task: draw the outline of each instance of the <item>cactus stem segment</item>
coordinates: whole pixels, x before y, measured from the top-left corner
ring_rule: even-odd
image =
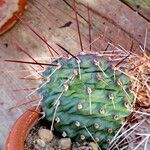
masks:
[[[39,91],[42,97],[42,108],[46,115],[46,119],[51,122],[51,130],[55,129],[55,130],[68,137],[76,140],[76,142],[87,140],[88,141],[92,140],[103,149],[105,149],[109,146],[107,140],[108,139],[112,139],[116,132],[120,127],[123,120],[132,113],[133,109],[129,104],[132,104],[134,99],[132,92],[129,90],[131,83],[129,79],[125,74],[121,73],[113,68],[111,63],[107,61],[97,53],[93,54],[89,54],[85,54],[81,54],[76,57],[77,59],[73,58],[73,56],[69,59],[63,58],[59,58],[52,63],[58,65],[51,67],[44,71],[43,75],[47,77],[52,79],[48,82],[44,82],[39,88]],[[60,69],[57,71],[55,70]],[[122,82],[121,84],[120,79]]]

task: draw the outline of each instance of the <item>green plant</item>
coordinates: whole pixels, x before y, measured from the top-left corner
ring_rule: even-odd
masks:
[[[60,58],[52,62],[53,66],[49,67],[43,74],[46,80],[41,86],[39,93],[43,96],[42,105],[43,110],[46,115],[46,119],[52,122],[51,127],[63,134],[63,136],[67,136],[74,139],[79,142],[86,140],[93,140],[97,142],[99,146],[105,149],[107,147],[119,128],[120,128],[126,119],[131,113],[132,108],[131,104],[133,101],[133,96],[129,89],[131,84],[129,78],[125,75],[116,70],[113,69],[113,63],[106,60],[102,57],[97,54],[92,54],[81,54],[76,56],[69,59],[65,58]]]

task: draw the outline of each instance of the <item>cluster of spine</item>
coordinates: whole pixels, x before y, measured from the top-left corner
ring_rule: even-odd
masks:
[[[73,58],[68,59],[66,58],[60,58],[51,63],[58,66],[49,67],[43,74],[48,80],[43,83],[39,92],[43,97],[42,104],[42,108],[46,115],[46,119],[50,121],[52,129],[54,129],[59,132],[65,137],[65,136],[69,137],[78,142],[86,141],[90,141],[95,140],[102,149],[106,149],[119,128],[121,127],[127,116],[131,115],[132,104],[133,100],[133,96],[130,90],[130,82],[127,76],[123,74],[118,71],[113,70],[112,64],[100,56],[96,54],[81,54],[76,56],[77,59]]]

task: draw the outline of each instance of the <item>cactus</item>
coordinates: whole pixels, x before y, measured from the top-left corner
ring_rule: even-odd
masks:
[[[129,89],[131,84],[127,76],[122,73],[118,71],[114,71],[113,67],[113,63],[106,60],[102,57],[97,54],[81,54],[76,56],[77,59],[73,58],[68,59],[63,57],[56,60],[51,63],[58,66],[53,66],[44,71],[43,75],[47,80],[42,83],[39,93],[43,96],[42,104],[42,108],[46,115],[46,119],[53,123],[52,124],[51,127],[62,134],[64,136],[68,136],[76,141],[81,142],[85,140],[89,141],[93,140],[98,143],[99,146],[104,149],[109,146],[109,143],[112,139],[125,120],[131,113],[133,98],[133,96]]]

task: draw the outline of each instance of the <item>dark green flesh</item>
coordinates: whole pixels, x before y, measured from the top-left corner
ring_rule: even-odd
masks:
[[[49,82],[42,87],[39,92],[43,97],[42,108],[46,115],[46,119],[52,122],[53,118],[59,118],[61,122],[54,122],[54,129],[61,133],[66,132],[67,136],[78,142],[84,141],[80,136],[84,136],[86,141],[93,141],[91,134],[95,138],[100,147],[104,149],[109,146],[109,142],[113,137],[121,126],[126,117],[131,114],[131,107],[126,108],[125,105],[126,102],[133,102],[133,96],[129,90],[130,84],[131,84],[127,76],[123,74],[118,71],[115,71],[115,76],[110,62],[108,62],[103,58],[95,54],[87,54],[85,55],[80,55],[76,56],[81,60],[80,67],[81,79],[79,73],[79,65],[76,59],[73,58],[69,59],[65,58],[61,58],[51,63],[54,64],[61,63],[61,68],[57,69],[51,77]],[[56,65],[47,69],[43,74],[46,77],[50,75],[56,68]],[[102,70],[97,66],[95,65],[94,60],[98,61]],[[55,103],[59,101],[59,104],[56,110],[56,115],[54,116],[55,109],[56,107]],[[64,82],[68,86],[68,90],[64,91]],[[73,77],[74,70],[79,74]],[[122,85],[117,84],[118,79],[121,81]],[[80,122],[80,126],[76,126],[76,122]],[[110,97],[110,92],[113,96],[113,101]],[[79,104],[83,106],[81,110],[78,106]],[[101,78],[97,78],[98,73]],[[92,91],[88,91],[89,88]],[[96,127],[97,124],[100,127]],[[112,129],[112,133],[110,132]],[[102,69],[104,72],[103,74]]]

